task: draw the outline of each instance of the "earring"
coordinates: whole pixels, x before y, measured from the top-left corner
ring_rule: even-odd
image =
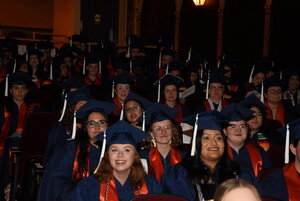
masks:
[[[153,147],[156,147],[156,141],[154,137],[153,136],[151,141],[153,145]]]

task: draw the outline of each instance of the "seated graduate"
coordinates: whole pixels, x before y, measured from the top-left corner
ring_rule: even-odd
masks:
[[[76,113],[76,116],[85,120],[75,139],[69,140],[58,147],[47,165],[41,184],[38,201],[48,201],[71,200],[70,196],[76,185],[81,179],[87,177],[97,166],[100,154],[101,146],[96,142],[98,141],[95,136],[108,128],[108,120],[107,115],[115,109],[116,105],[106,102],[98,101],[91,99]]]
[[[124,103],[124,108],[125,120],[133,126],[142,129],[142,127],[139,121],[138,120],[148,108],[153,104],[151,101],[144,98],[133,92],[130,92],[127,97]]]
[[[55,150],[56,146],[61,144],[66,141],[65,140],[69,139],[76,134],[77,127],[78,128],[80,128],[82,124],[78,121],[76,127],[73,127],[74,115],[83,105],[87,103],[87,102],[90,97],[87,86],[84,86],[74,91],[69,93],[65,96],[64,103],[64,108],[61,115],[60,120],[52,126],[51,131],[50,129],[47,142],[46,155],[48,161],[52,156]]]
[[[185,152],[179,149],[179,147],[182,143],[181,138],[175,125],[171,120],[176,116],[178,112],[176,109],[168,107],[162,104],[154,103],[146,112],[146,124],[150,126],[149,131],[152,137],[152,142],[153,144],[151,150],[144,150],[140,152],[141,158],[146,159],[148,168],[148,173],[153,176],[155,176],[158,181],[161,181],[161,177],[163,173],[173,166],[179,163],[183,159],[186,154]]]
[[[241,167],[242,171],[247,171],[252,172],[256,177],[260,171],[264,169],[272,167],[272,164],[267,154],[263,148],[254,144],[250,141],[248,142],[249,137],[248,136],[248,129],[246,123],[248,119],[254,112],[243,106],[239,104],[233,103],[232,104],[223,109],[222,113],[228,116],[230,120],[225,127],[224,132],[227,138],[228,152],[230,159],[236,161]]]
[[[240,102],[240,104],[246,107],[254,112],[251,118],[246,122],[248,126],[248,128],[250,135],[250,139],[253,143],[262,147],[267,151],[270,147],[270,140],[268,139],[268,135],[265,133],[267,129],[265,128],[266,124],[265,120],[266,120],[265,116],[267,107],[264,105],[262,101],[257,98],[258,97],[253,94],[250,95]]]
[[[259,188],[263,196],[284,201],[298,201],[300,197],[300,119],[297,119],[281,129],[281,133],[286,136],[285,162],[289,164],[276,170],[265,177],[259,184]],[[295,157],[294,161],[289,163],[289,149]]]
[[[214,110],[212,111],[206,112],[188,117],[184,119],[184,122],[194,125],[194,131],[192,143],[191,156],[186,156],[181,163],[170,168],[162,177],[162,182],[165,192],[168,193],[182,196],[191,201],[199,200],[200,201],[213,199],[214,193],[217,186],[228,179],[236,177],[240,172],[239,165],[229,159],[226,153],[226,143],[224,135],[222,131],[221,121],[225,121],[229,118]]]
[[[148,134],[137,128],[123,121],[119,121],[110,127],[101,134],[97,136],[103,141],[100,163],[100,167],[95,170],[95,174],[90,176],[87,178],[82,180],[76,187],[73,200],[84,201],[114,200],[127,201],[133,197],[138,195],[145,194],[162,193],[162,188],[155,178],[152,177],[145,174],[139,155],[135,147],[135,145],[147,137],[148,137]],[[106,151],[104,155],[105,147],[108,149]]]
[[[283,99],[286,100],[290,100],[294,106],[298,104],[300,104],[300,93],[299,84],[300,73],[298,69],[297,71],[297,67],[294,67],[290,69],[285,73],[285,76],[287,87],[286,91],[283,94]]]

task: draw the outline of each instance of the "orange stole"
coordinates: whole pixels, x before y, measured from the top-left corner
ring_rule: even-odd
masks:
[[[23,103],[20,108],[19,111],[18,118],[18,122],[16,132],[21,133],[22,133],[25,119],[25,117],[28,106],[27,104]]]
[[[275,120],[277,120],[281,122],[283,126],[284,124],[285,126],[284,111],[283,104],[280,102],[277,106],[277,111],[275,116]],[[266,108],[267,106],[266,114],[266,118],[269,119],[273,119],[272,112],[268,103],[269,102],[265,102]]]
[[[182,121],[183,116],[183,112],[182,105],[181,105],[177,103],[176,104],[174,108],[178,110],[180,112],[175,116],[174,120],[178,123],[178,126]]]
[[[161,177],[164,172],[164,171],[161,160],[160,159],[160,154],[156,146],[155,148],[151,149],[149,153],[150,165],[154,170],[155,171],[155,175],[156,179],[160,182],[161,181]],[[171,147],[170,150],[170,160],[171,166],[173,166],[177,164],[181,161],[181,156],[180,151]]]
[[[78,155],[80,151],[80,149],[79,145],[78,145],[75,158],[73,168],[72,176],[73,180],[75,180],[76,183],[80,181],[83,178],[85,178],[89,176],[90,165],[90,161],[88,156],[86,163],[87,163],[87,171],[82,173],[82,175],[81,175],[77,172],[78,170],[79,164],[78,159]],[[88,155],[89,157],[90,149],[90,144],[88,147]]]
[[[262,168],[262,158],[260,154],[260,153],[257,148],[253,143],[249,142],[246,144],[245,145],[248,151],[250,158],[252,166],[255,175],[256,177],[261,170]],[[232,154],[232,149],[229,144],[227,144],[228,148],[228,154],[230,158],[230,159],[234,161],[233,152]]]
[[[118,97],[114,97],[113,99],[113,103],[117,105],[117,109],[116,107],[115,110],[113,112],[114,115],[119,115],[119,113],[122,108],[122,104],[121,103],[117,98]]]
[[[3,125],[0,131],[0,156],[1,156],[4,150],[4,143],[8,134],[9,126],[10,126],[11,116],[9,112],[8,112],[6,108],[4,108],[4,115],[5,119],[3,123]]]
[[[100,193],[99,198],[100,196],[100,201],[110,201],[108,200],[118,201],[118,194],[116,189],[116,185],[114,179],[115,178],[111,178],[108,184],[108,189],[107,188],[107,183],[102,182],[100,185]],[[136,190],[134,190],[134,195],[136,196],[142,194],[148,194],[148,189],[145,181],[143,178],[142,182],[142,186],[140,189]],[[107,189],[108,191],[106,196],[106,191]]]
[[[283,167],[283,172],[285,181],[286,181],[288,193],[289,199],[289,201],[299,201],[300,195],[300,179],[299,174],[296,169],[295,167],[295,163],[293,162]]]

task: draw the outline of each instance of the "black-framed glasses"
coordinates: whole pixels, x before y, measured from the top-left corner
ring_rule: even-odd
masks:
[[[172,130],[172,126],[170,125],[166,125],[164,126],[159,126],[155,127],[152,129],[154,132],[161,133],[163,130],[168,131]]]
[[[125,107],[124,110],[125,113],[132,111],[137,111],[141,109],[141,106],[137,105],[133,105],[132,107]]]
[[[236,130],[237,128],[242,129],[247,129],[247,125],[243,124],[240,125],[232,124],[228,126],[229,129],[233,129]]]
[[[210,85],[209,89],[214,90],[219,90],[217,91],[222,90],[225,88],[222,86],[219,87],[211,86]]]
[[[97,126],[96,125],[99,127],[103,127],[107,125],[107,121],[106,120],[102,120],[96,121],[93,120],[86,122],[86,124],[89,128],[93,128]]]

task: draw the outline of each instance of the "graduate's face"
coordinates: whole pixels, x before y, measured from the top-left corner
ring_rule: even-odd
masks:
[[[37,55],[33,54],[34,55],[30,55],[29,60],[29,64],[33,67],[34,67],[38,66],[39,62],[39,59]]]
[[[280,102],[282,99],[282,88],[279,86],[274,86],[269,88],[268,89],[266,95],[266,97],[269,103],[275,103],[275,104]]]
[[[252,80],[254,85],[256,86],[263,82],[265,78],[265,75],[262,73],[257,73],[257,74],[253,76]]]
[[[227,135],[227,140],[230,144],[237,145],[242,145],[244,144],[247,137],[247,128],[246,124],[244,120],[240,120],[242,121],[233,121],[229,122],[229,126],[225,129],[224,130],[226,137]]]
[[[165,85],[164,92],[164,96],[167,102],[172,102],[176,101],[177,97],[177,89],[175,85],[167,85],[166,87]]]
[[[289,80],[288,87],[293,90],[298,89],[299,85],[299,76],[295,75],[292,75]]]
[[[24,101],[25,98],[28,92],[28,90],[26,86],[27,85],[20,85],[14,84],[10,90],[10,91],[12,95],[13,100],[18,101]]]
[[[172,62],[173,57],[170,55],[163,55],[161,61],[161,65],[164,65],[170,62],[171,60]]]
[[[133,164],[136,152],[136,150],[134,146],[130,144],[113,144],[109,147],[108,151],[110,164],[112,167],[114,176],[118,175],[116,174],[129,175],[132,165]]]
[[[224,90],[224,88],[222,84],[220,83],[211,83],[209,86],[208,92],[211,99],[216,100],[221,100],[223,96]]]
[[[67,76],[68,74],[68,68],[66,64],[65,63],[61,63],[63,64],[60,64],[60,75],[63,76]]]
[[[107,129],[108,126],[107,121],[107,120],[101,113],[97,112],[92,112],[91,115],[90,113],[86,122],[86,128],[89,138],[90,136],[91,141],[96,141],[95,136],[100,133]]]
[[[65,57],[64,59],[64,63],[70,68],[72,65],[72,58],[68,57]]]
[[[96,76],[99,70],[99,67],[97,63],[93,63],[89,64],[87,68],[88,72],[88,74],[92,76]]]
[[[173,133],[173,129],[172,124],[170,120],[164,120],[162,121],[153,123],[151,129],[151,134],[154,139],[155,139],[157,146],[165,144],[170,144],[171,142],[172,137]]]
[[[249,125],[250,130],[255,130],[259,129],[262,125],[263,121],[263,117],[261,111],[256,107],[254,106],[250,108],[253,112],[254,110],[253,118],[248,121],[247,120],[248,127]]]
[[[250,189],[246,188],[235,188],[224,195],[221,201],[260,201],[260,199],[255,196],[255,195]]]
[[[137,102],[133,100],[128,101],[125,105],[124,108],[124,109],[126,117],[127,120],[131,123],[136,123],[137,119],[142,115],[143,111],[143,110],[140,104]]]
[[[218,161],[220,159],[224,152],[224,140],[220,130],[216,130],[204,129],[203,132],[203,134],[201,138],[201,152],[200,156],[201,160],[207,164],[209,164],[212,162]]]
[[[122,102],[124,102],[128,95],[130,91],[130,85],[128,84],[117,84],[115,88],[115,93],[117,98]]]

